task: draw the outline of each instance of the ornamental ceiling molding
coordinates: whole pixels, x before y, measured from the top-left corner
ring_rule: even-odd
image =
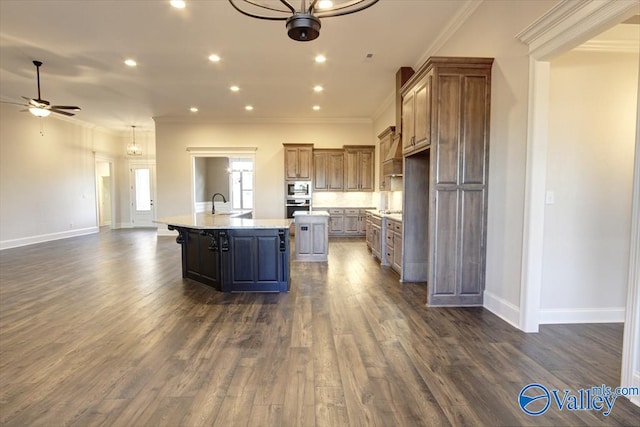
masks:
[[[573,49],[576,51],[598,52],[617,53],[633,53],[637,54],[639,50],[639,45],[637,41],[636,42],[628,40],[590,40]]]
[[[516,38],[529,46],[529,55],[538,60],[548,60],[553,56],[576,47],[603,31],[631,16],[640,13],[640,5],[637,0],[612,0],[602,1],[595,0],[581,1],[563,0],[528,27],[518,34]]]

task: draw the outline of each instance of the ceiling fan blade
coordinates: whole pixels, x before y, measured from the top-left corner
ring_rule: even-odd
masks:
[[[15,105],[23,106],[27,107],[28,105],[23,103],[19,103],[7,101],[0,101],[0,103],[10,104]]]
[[[69,110],[80,111],[81,109],[80,107],[76,106],[66,106],[54,105],[49,108],[54,109],[58,109]]]
[[[50,108],[50,111],[56,113],[68,116],[73,116],[76,114],[68,112],[63,110],[59,110],[54,108]]]

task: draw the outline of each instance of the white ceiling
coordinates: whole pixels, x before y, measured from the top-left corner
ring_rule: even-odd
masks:
[[[371,118],[393,92],[395,71],[401,66],[415,66],[438,36],[470,5],[470,1],[434,0],[381,0],[371,8],[352,15],[323,19],[320,37],[312,42],[295,42],[287,37],[284,22],[261,21],[241,15],[225,0],[187,0],[187,9],[173,9],[167,0],[42,0],[0,0],[0,100],[22,102],[20,96],[37,97],[34,59],[42,61],[41,75],[42,97],[53,104],[78,105],[83,109],[75,116],[79,120],[114,130],[126,130],[132,125],[153,130],[153,117],[190,117],[189,106],[199,107],[198,117],[209,120],[282,119],[340,119]],[[136,68],[128,68],[122,62],[131,56],[139,63]],[[206,57],[215,52],[223,59],[218,63],[210,63]],[[328,58],[321,66],[312,59],[320,53]],[[311,88],[318,83],[325,86],[324,92],[316,95]],[[240,92],[232,94],[228,87],[233,84],[241,86]],[[244,111],[245,104],[254,105],[254,112]],[[315,103],[322,107],[317,113],[311,109]],[[372,60],[365,60],[368,53],[374,54]]]

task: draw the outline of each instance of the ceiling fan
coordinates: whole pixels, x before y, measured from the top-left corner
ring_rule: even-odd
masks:
[[[68,116],[72,116],[76,115],[69,111],[80,111],[80,107],[76,106],[51,105],[50,102],[41,98],[40,83],[40,75],[39,70],[43,63],[34,59],[33,63],[36,67],[37,76],[38,96],[37,98],[29,98],[22,96],[22,98],[29,102],[26,104],[16,104],[28,107],[26,110],[21,110],[31,112],[34,116],[41,117],[47,117],[52,112]]]

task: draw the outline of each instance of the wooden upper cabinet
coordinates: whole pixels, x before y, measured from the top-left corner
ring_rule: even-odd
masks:
[[[431,71],[411,87],[403,96],[402,129],[403,153],[406,154],[418,151],[430,145],[431,141],[432,103],[432,98],[433,72]]]
[[[344,167],[344,151],[340,149],[317,149],[313,151],[313,185],[314,191],[343,191]]]
[[[345,146],[344,159],[345,159],[344,188],[345,191],[374,191],[375,152],[375,146]]]
[[[413,90],[404,96],[402,102],[402,130],[401,134],[402,136],[403,152],[406,153],[412,151],[414,144],[415,131],[414,128],[414,102],[415,96]]]
[[[283,144],[285,148],[285,180],[311,180],[313,171],[313,144]]]

